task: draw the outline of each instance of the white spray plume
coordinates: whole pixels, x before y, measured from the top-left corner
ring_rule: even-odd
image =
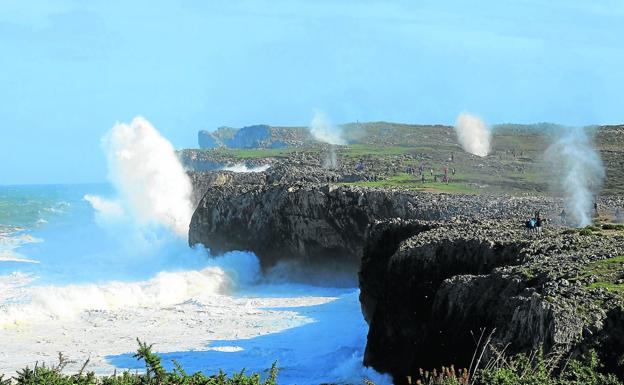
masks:
[[[323,113],[319,111],[317,111],[309,125],[309,131],[315,139],[321,142],[336,145],[345,145],[346,141],[343,137],[343,133],[341,128],[333,125]]]
[[[472,154],[483,157],[489,153],[490,147],[491,133],[489,129],[479,117],[466,113],[462,113],[458,116],[455,127],[457,135],[459,141],[464,150]]]
[[[109,218],[115,220],[124,216],[124,212],[123,208],[120,202],[112,200],[108,200],[96,195],[85,194],[83,199],[90,203],[93,208],[95,209],[97,214],[100,215],[99,219],[106,220]]]
[[[309,126],[309,130],[313,137],[318,141],[329,144],[331,145],[326,157],[323,162],[323,167],[327,169],[336,169],[338,166],[338,161],[334,145],[344,145],[348,142],[343,138],[343,133],[341,128],[333,125],[325,115],[321,111],[316,111],[314,116]]]
[[[566,128],[557,136],[546,152],[546,158],[550,165],[553,176],[552,180],[558,193],[564,194],[566,210],[569,211],[571,223],[577,226],[583,227],[592,223],[592,208],[595,197],[602,184],[605,174],[601,158],[591,145],[589,136],[584,128]]]
[[[326,157],[323,162],[323,168],[328,169],[337,169],[339,165],[335,148],[332,144],[329,149]]]
[[[114,126],[102,140],[107,154],[110,179],[120,194],[125,206],[139,222],[146,223],[154,222],[167,226],[181,237],[186,238],[192,213],[192,185],[171,144],[144,118],[138,116],[129,125],[121,123]],[[90,201],[106,208],[116,210],[116,206],[94,201],[91,196]]]

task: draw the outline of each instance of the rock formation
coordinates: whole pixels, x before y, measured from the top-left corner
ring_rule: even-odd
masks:
[[[537,209],[547,218],[556,218],[563,201],[553,198],[476,195],[451,195],[317,183],[325,174],[292,169],[282,165],[254,175],[218,172],[196,174],[194,182],[204,193],[192,218],[189,235],[190,244],[202,243],[216,253],[232,250],[251,250],[258,256],[265,268],[283,260],[296,260],[311,264],[341,261],[359,271],[360,298],[364,316],[370,326],[364,364],[393,375],[398,384],[421,368],[450,364],[468,366],[476,347],[474,341],[483,333],[489,342],[485,350],[485,360],[502,350],[511,353],[542,349],[547,353],[559,352],[565,356],[596,348],[611,371],[618,371],[624,349],[624,301],[624,230],[618,229],[574,230],[548,225],[541,236],[526,236],[523,221]],[[598,204],[622,206],[621,197],[605,197]],[[307,178],[312,182],[291,182]]]
[[[295,147],[300,146],[310,140],[308,131],[300,127],[273,127],[268,125],[260,124],[240,128],[222,127],[213,132],[202,130],[198,132],[198,144],[201,149],[211,149],[223,147],[243,149],[256,148],[272,148]]]
[[[624,339],[621,332],[613,333],[617,325],[622,328],[622,298],[619,293],[604,289],[615,279],[599,269],[601,265],[620,264],[619,256],[624,255],[624,232],[596,235],[568,234],[560,228],[548,228],[541,237],[527,238],[515,223],[506,220],[498,221],[480,220],[438,224],[428,230],[409,221],[401,223],[390,221],[372,226],[363,258],[360,276],[361,300],[363,310],[370,327],[364,362],[380,371],[392,373],[397,383],[403,383],[409,375],[415,375],[420,368],[454,364],[464,367],[469,366],[480,334],[492,340],[485,350],[485,360],[500,350],[510,354],[541,349],[547,354],[558,352],[565,355],[594,348],[598,350],[612,370],[618,370],[617,364],[624,350]],[[388,238],[400,234],[393,242]]]
[[[557,209],[558,203],[554,201],[526,198],[482,197],[421,193],[405,191],[305,183],[289,184],[275,179],[278,174],[258,173],[252,177],[221,173],[197,188],[205,192],[193,216],[190,227],[189,240],[191,244],[201,243],[215,252],[231,250],[247,250],[255,252],[265,266],[282,259],[291,258],[305,260],[341,258],[359,265],[367,227],[377,220],[393,218],[431,220],[450,220],[464,217],[479,218],[524,217],[530,209],[540,209],[545,213]],[[315,174],[303,174],[302,179]],[[195,180],[196,186],[200,185],[200,180]],[[251,178],[251,182],[240,178]]]

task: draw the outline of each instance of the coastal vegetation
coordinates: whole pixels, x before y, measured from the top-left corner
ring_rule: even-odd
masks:
[[[86,372],[89,361],[85,362],[81,370],[75,374],[64,374],[63,370],[69,362],[67,358],[59,353],[59,359],[57,364],[52,366],[36,365],[32,369],[27,367],[19,371],[15,377],[8,378],[0,373],[0,385],[8,385],[12,384],[23,385],[277,385],[277,363],[273,364],[264,378],[258,373],[246,374],[245,370],[229,375],[221,371],[214,375],[207,375],[200,372],[188,374],[179,363],[173,361],[174,369],[169,372],[165,369],[159,356],[152,352],[152,345],[137,340],[139,346],[134,357],[145,363],[145,371],[142,373],[126,371],[120,374],[115,373],[109,376],[97,376],[92,372]]]
[[[509,358],[499,355],[488,363],[484,368],[476,370],[472,373],[467,370],[457,370],[452,366],[430,371],[421,369],[416,377],[408,377],[407,382],[411,384],[428,385],[462,385],[466,384],[475,385],[619,385],[623,384],[615,375],[601,372],[602,366],[595,352],[591,352],[580,358],[567,360],[562,368],[555,364],[557,360],[552,357],[546,357],[538,350],[529,355],[519,354]]]
[[[563,367],[559,367],[556,363],[561,361],[551,357],[545,357],[539,350],[529,355],[519,354],[508,358],[499,354],[480,369],[457,369],[453,366],[430,370],[419,369],[416,374],[405,379],[408,384],[433,385],[610,385],[623,385],[624,383],[611,374],[602,372],[602,366],[596,353],[591,352],[582,357],[565,360]],[[152,352],[152,346],[137,340],[139,345],[134,357],[145,363],[145,371],[141,373],[126,371],[108,376],[97,376],[92,372],[84,371],[89,363],[88,359],[77,374],[64,374],[63,370],[69,361],[61,353],[57,364],[51,366],[37,365],[33,368],[24,368],[11,378],[0,375],[0,385],[16,384],[21,385],[277,385],[278,363],[274,363],[264,376],[258,373],[246,374],[244,369],[239,372],[228,375],[221,371],[214,375],[207,375],[200,372],[188,374],[178,362],[173,362],[174,368],[170,371],[165,369],[159,356]],[[375,384],[364,377],[361,382],[368,385]]]

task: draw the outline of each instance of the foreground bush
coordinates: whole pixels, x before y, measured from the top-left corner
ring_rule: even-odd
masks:
[[[443,368],[439,371],[421,371],[419,377],[414,381],[409,377],[408,383],[427,385],[562,385],[624,385],[624,383],[611,374],[605,374],[600,371],[602,369],[597,355],[593,352],[587,356],[580,359],[572,359],[565,363],[563,368],[556,367],[539,353],[530,355],[520,354],[508,359],[501,357],[491,362],[484,368],[477,370],[472,376],[465,370],[456,372],[453,368]]]
[[[407,378],[408,384],[433,385],[624,385],[622,381],[618,380],[614,375],[601,373],[601,364],[596,354],[592,353],[581,359],[572,359],[565,363],[564,368],[557,368],[552,360],[545,359],[539,352],[531,355],[520,354],[510,358],[500,356],[472,374],[466,369],[456,371],[453,366],[431,371],[420,370],[417,376]],[[174,370],[166,371],[162,365],[161,358],[152,352],[152,346],[139,341],[139,347],[134,357],[145,362],[146,370],[144,374],[138,374],[127,371],[107,377],[96,377],[93,372],[84,372],[87,362],[77,374],[71,375],[61,374],[68,361],[60,354],[57,366],[37,366],[33,369],[26,368],[18,372],[17,376],[10,379],[0,375],[0,385],[16,384],[21,385],[277,385],[277,366],[273,364],[266,379],[262,381],[260,375],[255,373],[248,376],[242,371],[229,376],[221,371],[216,375],[207,376],[199,372],[191,375],[187,374],[179,364],[174,361]],[[363,383],[370,385],[375,385],[364,378]]]
[[[21,385],[277,385],[277,363],[272,364],[267,380],[261,381],[260,375],[256,373],[247,376],[244,371],[228,376],[221,371],[216,375],[207,376],[199,372],[191,375],[187,374],[179,364],[174,361],[175,368],[171,372],[166,371],[162,365],[160,357],[153,353],[151,345],[138,341],[139,347],[134,357],[145,362],[146,370],[145,374],[136,374],[126,371],[119,375],[114,375],[106,377],[96,377],[93,372],[83,373],[87,363],[86,361],[79,373],[72,375],[61,374],[68,361],[60,354],[58,366],[49,367],[36,365],[34,369],[26,368],[18,372],[16,377],[9,379],[0,374],[0,385],[8,385],[14,383]]]

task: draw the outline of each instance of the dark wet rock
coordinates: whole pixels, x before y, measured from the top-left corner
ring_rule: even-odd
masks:
[[[255,252],[265,266],[283,259],[296,259],[307,261],[330,259],[341,259],[358,266],[363,245],[366,228],[376,219],[391,218],[416,218],[419,212],[417,208],[418,202],[414,197],[395,192],[324,185],[240,185],[226,184],[210,188],[201,201],[191,220],[189,239],[190,244],[201,243],[216,253],[232,250],[247,250]]]
[[[369,330],[364,363],[393,376],[398,384],[421,368],[445,365],[468,366],[482,329],[486,337],[491,334],[491,342],[484,354],[485,361],[499,349],[511,354],[543,348],[547,352],[563,352],[565,357],[596,348],[610,370],[617,370],[624,347],[622,291],[605,289],[604,283],[616,285],[624,278],[624,265],[613,265],[622,273],[607,277],[595,266],[624,254],[624,233],[620,230],[591,232],[587,235],[552,225],[545,226],[542,236],[527,237],[523,227],[524,221],[538,209],[545,218],[557,218],[564,202],[555,198],[488,195],[433,194],[395,189],[366,188],[323,183],[323,178],[339,175],[333,170],[276,162],[262,174],[218,172],[191,174],[202,197],[192,219],[189,235],[190,244],[202,243],[216,253],[234,250],[249,250],[256,253],[265,267],[287,260],[313,262],[341,261],[359,270],[360,302]],[[621,205],[621,197],[605,197],[598,202],[604,207]]]
[[[486,338],[491,333],[491,343],[484,354],[486,360],[497,350],[504,350],[510,354],[542,349],[547,353],[558,351],[569,354],[595,348],[608,362],[615,363],[615,352],[624,352],[624,344],[614,325],[622,325],[616,309],[621,309],[622,299],[618,294],[590,287],[593,263],[624,254],[624,239],[621,235],[585,237],[574,234],[562,234],[560,229],[549,228],[541,238],[529,238],[511,221],[478,220],[443,224],[405,239],[391,256],[375,253],[377,238],[369,238],[362,264],[362,271],[369,270],[372,274],[360,275],[362,305],[370,327],[364,363],[393,375],[398,384],[405,381],[406,376],[416,374],[419,368],[453,364],[468,367],[475,349],[475,341],[483,330]],[[389,228],[396,227],[394,222],[389,222]],[[374,263],[374,269],[366,266]],[[612,325],[606,330],[605,323]]]

